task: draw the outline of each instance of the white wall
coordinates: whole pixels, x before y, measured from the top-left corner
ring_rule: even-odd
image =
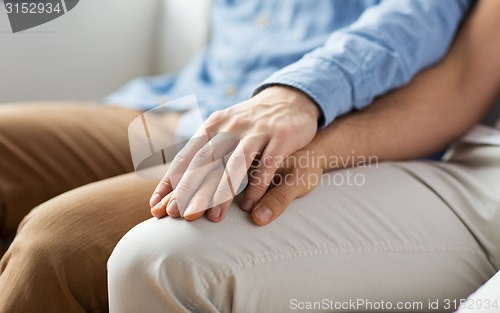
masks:
[[[205,46],[209,32],[209,12],[210,0],[162,0],[160,11],[162,16],[158,33],[159,40],[155,41],[155,61],[153,65],[155,74],[179,70],[188,60]]]
[[[139,76],[150,75],[179,70],[205,44],[208,31],[208,0],[81,0],[73,10],[59,18],[48,23],[26,31],[14,34],[10,30],[7,14],[0,2],[0,102],[40,100],[90,100],[102,97],[119,87],[132,78]]]
[[[12,35],[8,22],[8,18],[2,4],[0,8],[0,102],[54,99],[91,99],[101,97],[133,77],[139,75],[148,75],[151,71],[151,62],[154,19],[158,4],[158,0],[82,0],[72,11],[57,19],[35,28]]]

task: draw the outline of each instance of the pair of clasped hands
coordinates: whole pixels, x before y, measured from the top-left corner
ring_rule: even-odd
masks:
[[[175,157],[165,175],[156,188],[150,200],[151,214],[159,219],[167,216],[184,218],[189,221],[197,219],[206,213],[209,220],[216,222],[223,220],[241,184],[248,175],[248,184],[241,200],[240,207],[245,211],[250,213],[255,224],[264,226],[276,219],[288,206],[293,199],[305,195],[315,187],[301,183],[297,178],[301,175],[321,175],[324,169],[317,167],[309,167],[299,168],[295,162],[287,162],[290,156],[303,153],[316,135],[320,110],[308,96],[293,88],[284,86],[273,86],[265,89],[250,99],[223,110],[214,112],[191,139]],[[288,179],[276,179],[284,177]]]

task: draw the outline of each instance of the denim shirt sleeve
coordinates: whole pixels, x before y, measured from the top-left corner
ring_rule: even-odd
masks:
[[[300,60],[276,72],[263,82],[256,92],[270,86],[280,84],[295,87],[309,95],[321,108],[323,116],[320,126],[325,127],[337,117],[355,109],[362,109],[372,102],[375,97],[406,83],[420,70],[437,62],[446,52],[462,19],[467,12],[472,1],[466,0],[385,0],[365,11],[356,22],[331,34],[324,45],[303,56]]]

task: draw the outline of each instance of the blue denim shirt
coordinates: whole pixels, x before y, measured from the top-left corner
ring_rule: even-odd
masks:
[[[284,84],[300,89],[314,99],[323,112],[321,126],[327,125],[337,117],[354,109],[361,109],[372,102],[374,98],[406,83],[420,70],[437,62],[446,52],[462,19],[469,9],[471,0],[213,0],[211,11],[211,39],[206,48],[178,74],[135,79],[106,99],[110,102],[143,109],[158,105],[166,99],[173,99],[192,94],[196,95],[204,119],[215,110],[222,109],[248,98],[255,92],[273,84]],[[186,135],[195,131],[198,125],[189,125],[189,116],[180,121]],[[177,107],[178,111],[189,107]]]

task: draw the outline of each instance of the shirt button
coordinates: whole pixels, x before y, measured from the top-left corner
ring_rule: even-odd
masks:
[[[236,90],[235,86],[228,86],[226,89],[225,93],[227,97],[232,97],[236,94]]]
[[[259,16],[256,20],[256,24],[261,28],[265,28],[268,24],[268,20],[267,18],[263,16]]]
[[[231,97],[235,95],[236,91],[236,90],[235,86],[231,86],[233,85],[226,87],[226,93],[225,91],[226,96]]]

